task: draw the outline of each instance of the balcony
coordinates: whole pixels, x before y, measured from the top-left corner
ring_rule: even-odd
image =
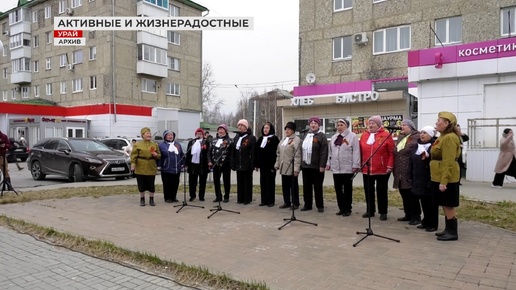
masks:
[[[164,78],[168,76],[168,69],[166,65],[140,60],[138,61],[137,62],[137,74],[142,74],[159,77]]]
[[[137,34],[137,44],[148,44],[153,46],[156,47],[167,50],[168,48],[167,31],[165,30],[161,30],[159,31],[152,31],[155,33],[152,33],[148,31],[138,31]],[[159,33],[161,34],[156,34]]]
[[[12,73],[11,74],[11,83],[16,84],[31,83],[32,79],[32,73],[28,71],[20,71]]]
[[[10,51],[10,56],[11,60],[15,59],[24,58],[31,58],[32,52],[32,51],[31,47],[27,46],[21,46],[13,48]]]

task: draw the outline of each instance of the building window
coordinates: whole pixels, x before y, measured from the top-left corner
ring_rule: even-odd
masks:
[[[51,58],[49,57],[47,58],[46,59],[46,67],[45,65],[46,70],[50,70],[51,68]]]
[[[46,32],[45,34],[46,38],[46,42],[47,44],[51,44],[51,32]]]
[[[76,8],[77,7],[82,6],[82,0],[72,0],[72,8]]]
[[[45,83],[46,94],[47,96],[51,96],[53,92],[52,83],[47,83],[46,85]]]
[[[7,74],[8,76],[7,70],[9,69],[5,68],[3,70],[3,78],[6,79],[7,79]]]
[[[95,60],[96,58],[96,46],[93,46],[89,48],[89,60]]]
[[[168,62],[168,69],[178,71],[180,70],[180,60],[178,58],[168,57],[167,56]]]
[[[181,85],[177,84],[168,83],[166,86],[166,95],[180,96],[180,86]]]
[[[2,91],[2,99],[3,101],[7,101],[8,100],[8,96],[7,91]]]
[[[462,17],[460,16],[455,17],[440,19],[435,21],[435,30],[436,34],[435,41],[435,45],[446,44],[457,43],[462,41]]]
[[[73,87],[73,91],[74,93],[77,92],[81,92],[83,91],[82,80],[83,79],[74,79],[72,82]]]
[[[77,50],[72,53],[72,64],[77,64],[82,63],[83,59],[83,57],[82,50]]]
[[[179,17],[180,15],[180,8],[176,6],[172,5],[169,5],[169,16],[172,17]]]
[[[343,37],[334,38],[333,40],[333,60],[351,59],[352,55],[352,36],[345,36]]]
[[[501,35],[503,36],[507,36],[512,35],[516,33],[516,7],[507,7],[509,8],[505,8],[501,9]]]
[[[11,89],[11,99],[14,100],[16,99],[16,90],[15,89]],[[17,89],[19,89],[18,87]]]
[[[146,2],[157,6],[163,8],[168,9],[168,0],[143,0]]]
[[[19,9],[14,11],[10,13],[9,14],[9,24],[11,25],[23,21],[21,20],[25,20],[21,17],[23,17],[22,12],[23,12],[22,9]]]
[[[39,72],[39,60],[35,60],[33,63],[33,71],[35,72]]]
[[[172,31],[167,31],[167,34],[168,42],[173,44],[180,45],[180,34],[176,32]]]
[[[3,55],[4,57],[7,56],[8,47],[4,46],[3,49]]]
[[[167,63],[166,50],[165,50],[151,46],[142,44],[138,44],[138,60],[142,60],[150,62],[155,63],[166,65],[167,65]]]
[[[51,18],[52,14],[51,16],[51,6],[45,6],[44,11],[44,15],[45,19],[47,19]]]
[[[38,11],[33,11],[32,14],[32,21],[33,23],[37,23],[39,19],[38,16]]]
[[[26,33],[21,33],[14,35],[9,38],[9,45],[10,49],[11,49],[23,46],[30,46],[30,34]]]
[[[90,90],[94,90],[97,89],[97,83],[96,76],[90,76]]]
[[[34,48],[39,47],[39,36],[37,35],[33,37],[33,46]]]
[[[34,88],[34,95],[35,97],[39,97],[40,95],[39,85],[35,85]]]
[[[23,71],[29,71],[30,73],[30,58],[21,58],[13,60],[12,59],[11,65],[12,63],[12,71],[13,73]]]
[[[67,0],[63,0],[59,1],[59,8],[58,13],[61,14],[65,12],[67,7]]]
[[[22,98],[27,99],[29,98],[29,87],[23,87],[22,86],[21,91]]]
[[[373,37],[374,49],[373,54],[387,53],[406,50],[410,49],[411,41],[411,31],[410,26],[401,26],[378,30],[373,33]]]
[[[65,67],[67,63],[67,58],[66,54],[62,54],[60,56],[59,54],[60,65],[58,66],[62,67]]]
[[[62,94],[66,94],[66,81],[61,81],[60,84],[60,93]]]
[[[388,0],[373,0],[373,3],[378,3],[383,2]]]
[[[157,86],[155,85],[158,83],[154,80],[146,79],[142,79],[142,92],[146,92],[155,93],[157,92]]]
[[[352,8],[352,0],[334,0],[334,11],[338,11],[347,10]]]

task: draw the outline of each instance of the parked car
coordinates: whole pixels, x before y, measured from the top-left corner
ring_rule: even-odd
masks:
[[[130,160],[125,154],[110,148],[97,140],[85,138],[73,138],[58,137],[54,138],[50,138],[40,141],[31,148],[27,164],[30,169],[33,179],[38,180],[42,180],[48,175],[61,175],[67,177],[69,181],[76,182],[81,182],[87,179],[102,178],[113,177],[117,179],[123,179],[131,176],[130,165]]]
[[[22,145],[19,141],[11,140],[10,140],[12,147],[13,150],[9,150],[7,153],[6,158],[9,163],[14,162],[18,159],[20,159],[23,163],[27,160],[29,153],[27,146]]]

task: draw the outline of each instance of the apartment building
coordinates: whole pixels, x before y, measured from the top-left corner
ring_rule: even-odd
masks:
[[[2,95],[0,113],[0,128],[7,128],[11,136],[16,138],[21,134],[28,136],[30,144],[44,137],[78,135],[92,137],[117,136],[137,136],[141,127],[148,126],[160,136],[165,128],[173,130],[180,136],[188,136],[199,126],[201,109],[202,31],[168,31],[164,30],[146,31],[108,31],[96,30],[82,31],[86,42],[84,46],[55,46],[53,34],[55,17],[64,16],[68,17],[85,16],[101,17],[138,16],[165,17],[202,16],[208,9],[192,1],[186,0],[147,0],[127,1],[85,0],[20,0],[17,7],[0,15],[1,41],[4,48],[0,57],[0,90]],[[49,124],[46,129],[19,120],[60,120],[64,118],[87,120],[85,128],[77,132]],[[46,103],[50,108],[44,108],[34,103]],[[43,112],[55,118],[39,114]]]
[[[515,34],[515,12],[516,2],[511,0],[326,0],[300,0],[299,49],[300,55],[299,86],[294,89],[294,100],[277,102],[282,107],[285,120],[293,119],[303,123],[313,115],[319,115],[324,121],[323,127],[328,136],[334,132],[333,125],[337,117],[348,117],[352,122],[354,131],[360,133],[365,129],[367,118],[372,115],[381,115],[386,125],[396,125],[401,119],[408,118],[420,126],[433,124],[437,111],[446,109],[456,113],[463,128],[467,130],[468,117],[486,117],[480,108],[471,108],[471,102],[462,101],[462,107],[458,105],[460,99],[454,98],[455,105],[439,100],[425,101],[425,93],[422,89],[428,75],[416,78],[416,71],[412,69],[413,75],[409,76],[409,52],[427,51],[427,58],[433,49],[455,47],[490,40],[507,39],[512,43],[510,36]],[[448,88],[436,84],[432,89],[437,94],[449,95],[457,84],[450,84]],[[504,82],[514,82],[515,65],[511,69],[503,71]],[[474,75],[481,73],[482,66],[475,66]],[[463,110],[476,112],[464,115]],[[444,71],[449,73],[448,66],[444,64]],[[477,100],[474,106],[482,106]],[[448,74],[446,78],[458,77]],[[441,82],[441,77],[432,76]],[[451,90],[443,93],[443,88]],[[487,72],[492,76],[496,72]],[[515,88],[514,83],[508,87]]]

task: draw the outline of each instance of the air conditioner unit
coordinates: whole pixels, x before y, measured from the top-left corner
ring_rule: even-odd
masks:
[[[71,71],[75,70],[74,69],[74,64],[68,64],[67,69]]]
[[[4,32],[3,30],[3,35],[9,35],[9,30],[5,30]]]
[[[74,10],[71,8],[66,8],[65,12],[67,13],[65,14],[72,16],[74,14]]]
[[[360,33],[358,33],[354,35],[353,40],[355,44],[366,44],[368,41],[367,34],[364,32]]]

